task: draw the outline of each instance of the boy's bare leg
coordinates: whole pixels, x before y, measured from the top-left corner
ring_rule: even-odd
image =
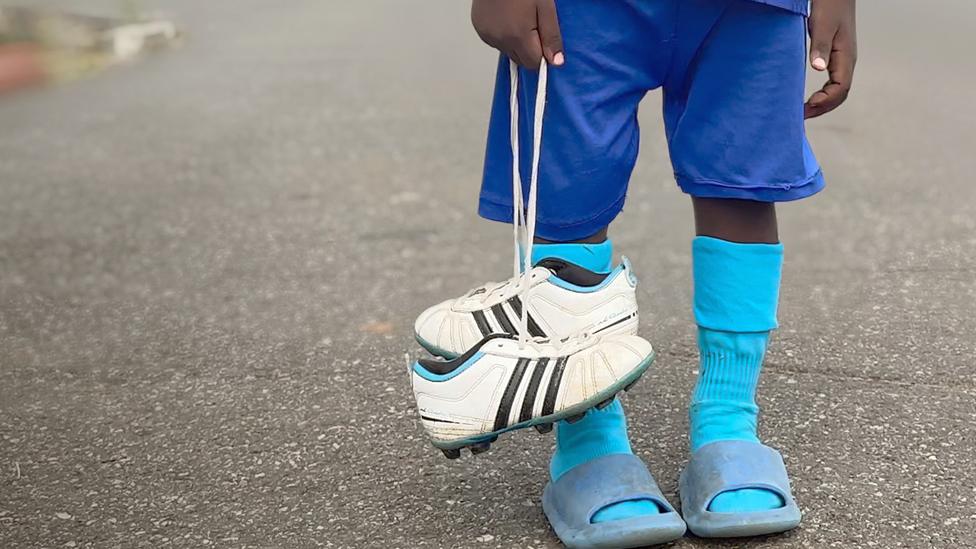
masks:
[[[708,198],[696,198],[692,198],[695,219],[696,235],[713,237],[732,242],[745,243],[764,243],[773,244],[779,242],[775,207],[773,203],[744,200]]]

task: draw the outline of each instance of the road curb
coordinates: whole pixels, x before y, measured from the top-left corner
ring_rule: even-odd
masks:
[[[58,12],[24,7],[0,7],[0,93],[53,80],[70,80],[82,74],[114,64],[130,61],[149,51],[169,46],[180,38],[180,32],[173,22],[160,19],[134,20]]]

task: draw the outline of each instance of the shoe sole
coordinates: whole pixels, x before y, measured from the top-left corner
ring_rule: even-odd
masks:
[[[609,405],[621,391],[627,391],[635,384],[651,365],[656,357],[654,351],[626,376],[606,389],[583,401],[557,413],[532,419],[495,431],[464,439],[441,442],[432,441],[433,446],[441,450],[448,459],[459,459],[462,448],[468,448],[474,456],[486,452],[501,434],[530,427],[534,427],[539,433],[546,433],[552,430],[552,425],[557,422],[565,420],[571,423],[578,421],[591,409],[595,408],[602,409]]]

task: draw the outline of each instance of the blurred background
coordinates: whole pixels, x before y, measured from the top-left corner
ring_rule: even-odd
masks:
[[[426,307],[489,279],[505,279],[511,267],[509,229],[475,217],[495,56],[470,29],[468,2],[193,0],[0,0],[0,547],[558,547],[539,506],[552,438],[517,432],[486,455],[449,462],[425,440],[414,413],[405,364],[420,351],[412,341],[412,320]],[[801,528],[782,536],[727,543],[685,539],[675,547],[976,547],[976,154],[975,70],[976,4],[963,0],[886,0],[859,4],[860,59],[853,94],[841,109],[807,125],[829,183],[823,194],[780,208],[781,234],[787,251],[780,319],[760,393],[765,441],[784,450],[805,520]],[[691,205],[673,183],[659,116],[660,94],[651,93],[642,108],[643,143],[627,206],[610,235],[638,272],[643,334],[659,349],[655,369],[625,397],[635,449],[648,463],[673,502],[678,471],[686,459],[686,403],[695,375],[694,328],[690,312]]]

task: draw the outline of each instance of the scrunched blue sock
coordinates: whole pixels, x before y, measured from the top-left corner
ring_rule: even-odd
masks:
[[[616,398],[611,404],[602,410],[592,409],[585,414],[584,418],[573,424],[564,421],[556,423],[556,450],[550,461],[550,474],[553,481],[575,467],[596,458],[612,454],[633,454],[628,438],[626,420],[622,405]],[[657,514],[661,512],[657,504],[649,500],[636,500],[613,504],[597,511],[591,521],[595,523],[631,518],[637,516]]]
[[[608,239],[598,244],[570,243],[534,244],[532,248],[532,261],[533,265],[546,258],[556,258],[570,262],[597,273],[606,273],[610,271],[612,266],[612,242]]]
[[[692,452],[710,442],[726,440],[742,440],[759,442],[757,435],[758,408],[754,399],[769,332],[753,333],[728,333],[699,328],[700,370],[690,409]],[[785,503],[779,495],[765,489],[740,489],[721,493],[712,500],[708,510],[715,512],[744,512],[781,508]]]

